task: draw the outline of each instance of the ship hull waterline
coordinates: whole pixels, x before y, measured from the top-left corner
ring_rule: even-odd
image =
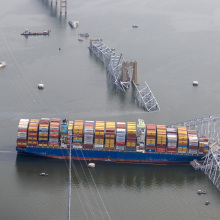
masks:
[[[152,153],[148,152],[144,153],[140,152],[133,152],[115,151],[99,150],[77,149],[72,149],[71,151],[72,159],[78,161],[83,160],[81,161],[85,161],[92,162],[90,161],[105,162],[125,163],[142,164],[189,164],[193,159],[201,160],[205,155],[198,155],[180,154],[158,153]],[[16,149],[19,154],[33,155],[35,156],[52,158],[57,159],[69,159],[69,149],[65,148],[39,148],[35,147],[19,148],[17,147]]]

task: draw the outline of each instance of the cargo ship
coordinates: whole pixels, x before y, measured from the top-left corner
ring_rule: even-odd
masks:
[[[71,151],[71,158],[74,160],[81,160],[91,162],[99,161],[104,162],[147,164],[187,164],[194,159],[201,160],[209,149],[209,142],[207,137],[198,137],[196,130],[189,130],[185,127],[169,128],[164,125],[147,124],[142,120],[138,120],[138,123],[134,122],[88,121],[81,120],[69,121],[65,119],[61,120],[56,118],[42,118],[40,119],[21,119],[18,126],[17,143],[16,149],[18,153],[37,156],[61,159],[68,159]]]
[[[27,28],[23,33],[20,34],[25,36],[29,36],[33,35],[31,36],[45,35],[49,35],[51,31],[51,30],[46,31],[42,32],[29,32]]]

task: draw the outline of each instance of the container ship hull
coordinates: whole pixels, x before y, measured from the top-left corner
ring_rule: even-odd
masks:
[[[201,160],[204,155],[177,154],[173,153],[174,154],[164,153],[152,153],[148,152],[144,153],[140,152],[131,152],[115,151],[99,150],[77,149],[71,149],[72,160],[94,161],[106,162],[125,163],[148,164],[187,164],[194,159]],[[46,157],[58,159],[69,159],[69,149],[65,148],[45,148],[33,147],[21,148],[17,147],[16,149],[18,153],[43,157]]]

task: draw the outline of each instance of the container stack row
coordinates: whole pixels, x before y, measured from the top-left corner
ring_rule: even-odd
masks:
[[[117,122],[116,127],[116,150],[124,151],[125,149],[126,133],[126,123],[124,122]]]
[[[113,122],[95,121],[85,121],[85,126],[83,120],[69,121],[65,120],[61,123],[60,119],[55,119],[43,118],[41,119],[21,119],[18,126],[17,143],[17,147],[24,147],[28,146],[33,147],[37,146],[42,147],[54,147],[58,148],[60,144],[64,147],[70,147],[70,143],[73,148],[79,149],[86,148],[84,149],[114,150],[125,151],[123,150],[132,151],[139,151],[168,153],[195,154],[206,154],[209,149],[208,137],[202,137],[198,138],[198,133],[194,130],[187,130],[186,127],[168,128],[164,125],[145,124],[143,120],[139,120],[137,125],[135,122]]]
[[[43,147],[47,147],[48,145],[48,134],[49,130],[50,120],[49,118],[42,118],[41,120],[40,118],[39,127],[39,131],[38,142],[38,146]]]
[[[38,144],[38,133],[39,123],[39,119],[31,119],[29,124],[28,131],[28,146],[37,146]]]
[[[126,150],[129,151],[135,151],[136,149],[136,123],[134,122],[127,122],[127,135]]]
[[[70,144],[72,148],[73,134],[73,126],[74,122],[73,121],[69,121],[68,126],[67,142],[67,147],[70,148]]]
[[[104,140],[105,126],[105,122],[103,121],[96,121],[95,128],[95,136],[94,149],[104,149]]]
[[[84,121],[82,120],[75,120],[74,124],[73,137],[73,148],[80,149],[84,148],[83,147],[83,135]]]
[[[65,118],[60,125],[60,138],[62,142],[62,143],[67,144],[67,140],[68,128],[68,122]]]
[[[143,120],[139,119],[138,121],[137,128],[137,150],[144,150],[145,148],[145,140],[146,130],[146,126]]]
[[[93,147],[94,131],[94,121],[85,121],[84,132],[84,148],[87,149],[92,149]]]
[[[187,152],[188,139],[186,138],[188,138],[187,135],[187,131],[186,127],[182,126],[184,127],[177,127],[178,131],[178,153],[182,153],[186,154]]]
[[[188,135],[188,153],[191,154],[197,154],[198,152],[198,141],[197,132],[194,130],[189,130],[187,131]]]
[[[115,146],[115,122],[111,122],[107,121],[106,124],[105,140],[105,149],[108,150],[114,150]]]
[[[167,136],[166,131],[166,126],[164,125],[157,125],[157,147],[156,151],[159,152],[166,152],[166,140]]]
[[[57,119],[53,118],[52,120],[51,118],[50,124],[49,139],[49,147],[57,147],[55,148],[59,147],[59,142],[60,126],[60,119]]]
[[[147,124],[146,127],[146,149],[145,147],[146,152],[155,152],[156,146],[156,126],[153,124]]]
[[[177,133],[176,128],[167,128],[167,153],[176,153],[177,149]]]
[[[208,148],[209,150],[208,143],[208,138],[204,136],[203,137],[199,137],[199,154],[204,154],[208,153]]]
[[[28,129],[29,119],[20,119],[19,125],[18,126],[17,141],[17,147],[26,147],[27,145],[27,141]]]

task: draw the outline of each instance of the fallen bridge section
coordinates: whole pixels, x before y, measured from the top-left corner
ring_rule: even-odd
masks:
[[[89,49],[97,58],[107,66],[106,68],[108,76],[111,78],[113,83],[117,87],[115,88],[125,92],[130,86],[133,82],[136,90],[136,97],[137,103],[147,111],[156,111],[160,109],[158,104],[152,92],[146,82],[142,86],[138,84],[137,73],[137,61],[124,61],[123,54],[115,55],[114,50],[109,48],[108,46],[103,43],[102,39],[97,39],[95,40],[90,40],[90,44]]]
[[[134,83],[133,83],[136,89],[136,100],[140,106],[144,108],[147,112],[154,111],[160,110],[160,109],[159,105],[150,88],[146,82],[145,83],[145,84],[141,86],[142,85],[138,85]]]
[[[205,160],[203,164],[203,170],[206,175],[208,175],[209,178],[212,182],[217,188],[219,191],[220,189],[220,146],[218,145],[213,145],[212,147],[211,145],[208,153],[205,157]]]

